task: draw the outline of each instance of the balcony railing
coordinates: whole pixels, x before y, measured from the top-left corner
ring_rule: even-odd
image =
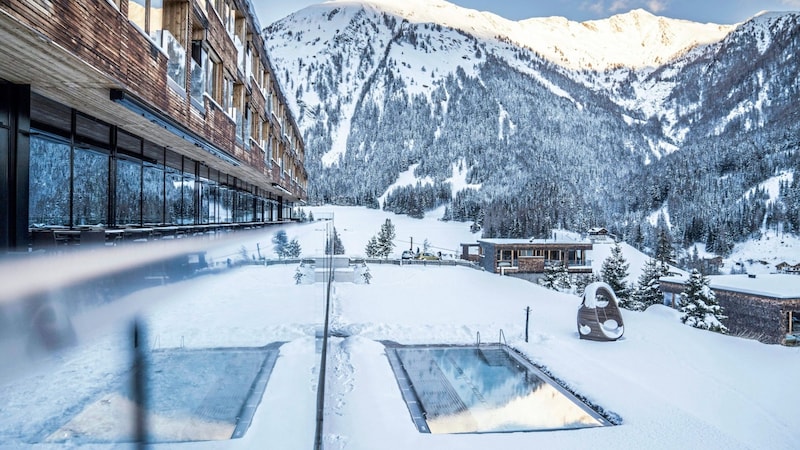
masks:
[[[179,86],[184,89],[186,88],[186,51],[180,43],[167,29],[162,30],[157,30],[151,33],[151,37],[155,43],[165,51],[169,58],[167,69],[169,77]]]

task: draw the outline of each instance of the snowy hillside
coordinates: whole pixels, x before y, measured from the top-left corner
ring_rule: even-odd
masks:
[[[652,248],[657,231],[646,219],[658,211],[669,211],[674,239],[686,245],[703,241],[711,251],[724,254],[764,226],[786,221],[784,229],[795,229],[793,185],[780,192],[774,204],[790,214],[769,214],[752,200],[745,205],[729,202],[781,173],[795,171],[800,162],[800,117],[794,101],[800,91],[800,13],[767,13],[735,26],[700,24],[658,17],[640,10],[580,24],[556,18],[537,18],[515,22],[440,1],[378,1],[332,1],[301,10],[265,29],[265,39],[305,138],[311,202],[377,206],[394,212],[419,216],[426,214],[473,224],[489,237],[540,236],[555,227],[584,232],[590,226],[608,226],[613,233],[643,249]]]

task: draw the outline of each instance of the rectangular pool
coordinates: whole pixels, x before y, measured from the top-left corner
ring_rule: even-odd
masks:
[[[478,347],[415,346],[411,347],[387,347],[386,351],[411,415],[420,432],[441,433],[476,433],[555,430],[607,426],[609,422],[524,359],[500,345],[482,345]]]

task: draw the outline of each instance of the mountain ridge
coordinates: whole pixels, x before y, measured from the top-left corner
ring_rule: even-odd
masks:
[[[691,236],[711,240],[743,213],[724,202],[721,185],[738,196],[780,170],[795,170],[798,119],[793,100],[800,91],[798,60],[798,13],[763,14],[736,26],[717,41],[691,46],[657,67],[630,68],[620,64],[603,70],[571,69],[494,32],[488,39],[440,23],[412,22],[380,6],[385,2],[335,2],[310,7],[268,27],[265,37],[286,92],[306,138],[311,197],[317,201],[366,205],[417,215],[440,204],[449,204],[448,218],[473,221],[490,235],[542,234],[549,225],[564,225],[577,230],[588,225],[618,224],[617,235],[639,233],[653,240],[645,217],[666,206],[673,217],[675,239],[683,239],[694,219],[702,230]],[[413,165],[416,178],[433,180],[432,186],[418,185],[389,196],[385,190]],[[481,187],[452,193],[444,185],[454,172],[466,173],[465,183]],[[616,16],[618,21],[658,24],[665,20],[641,11]],[[485,17],[440,1],[433,4],[460,17]],[[685,173],[688,155],[698,159],[701,177]],[[746,156],[765,161],[754,174],[747,174]],[[663,175],[677,170],[694,185],[687,187]],[[766,202],[753,199],[751,207],[764,223]],[[703,147],[730,149],[703,155]],[[688,190],[686,206],[678,200]],[[429,13],[417,11],[418,20]]]

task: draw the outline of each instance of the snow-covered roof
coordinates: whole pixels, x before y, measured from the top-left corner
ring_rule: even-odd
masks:
[[[745,274],[739,275],[729,275],[709,276],[709,286],[713,289],[723,290],[778,299],[800,299],[800,276],[784,274],[760,274],[754,277],[749,276]],[[667,282],[682,284],[686,283],[687,279],[680,277],[662,277],[661,280]]]
[[[567,235],[557,235],[555,239],[521,239],[499,238],[479,239],[477,243],[485,243],[497,245],[518,245],[541,244],[591,244],[591,241],[581,238],[577,238]]]

